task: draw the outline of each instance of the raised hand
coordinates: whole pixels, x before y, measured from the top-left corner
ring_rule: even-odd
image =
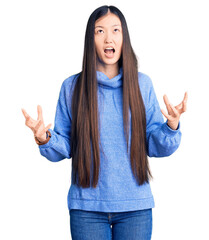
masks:
[[[27,125],[33,132],[35,137],[36,136],[40,142],[44,142],[46,139],[46,131],[50,128],[52,124],[47,125],[47,127],[45,127],[43,118],[42,109],[40,105],[38,105],[37,108],[38,113],[38,117],[37,120],[35,120],[28,115],[27,112],[23,109],[21,109],[26,120],[25,123],[26,127]]]
[[[163,97],[168,113],[162,109],[161,110],[162,114],[168,119],[167,123],[171,129],[176,130],[178,126],[180,117],[182,113],[184,113],[186,110],[187,105],[186,107],[188,97],[188,93],[186,91],[184,97],[184,98],[182,102],[178,105],[174,107],[169,101],[167,96],[165,94]]]

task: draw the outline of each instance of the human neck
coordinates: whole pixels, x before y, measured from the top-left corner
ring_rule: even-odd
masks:
[[[104,73],[109,79],[111,79],[119,74],[119,68],[118,64],[114,64],[110,65],[99,65],[97,66],[97,70]]]

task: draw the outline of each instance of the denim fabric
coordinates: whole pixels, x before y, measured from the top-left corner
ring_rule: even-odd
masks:
[[[110,213],[94,211],[90,211],[75,209],[70,209],[70,228],[71,232],[72,240],[150,240],[152,233],[152,208],[148,209],[124,212],[118,212]]]

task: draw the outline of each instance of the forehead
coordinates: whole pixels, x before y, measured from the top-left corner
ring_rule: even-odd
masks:
[[[108,26],[106,27],[116,25],[121,25],[121,22],[118,16],[112,13],[109,13],[96,20],[95,24],[95,28],[97,26],[105,26],[103,27]]]

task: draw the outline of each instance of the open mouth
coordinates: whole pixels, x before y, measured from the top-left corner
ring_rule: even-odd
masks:
[[[106,53],[114,53],[115,51],[115,49],[113,48],[107,48],[103,51]]]
[[[105,52],[106,56],[110,58],[114,56],[115,50],[114,48],[107,48],[103,51]]]

